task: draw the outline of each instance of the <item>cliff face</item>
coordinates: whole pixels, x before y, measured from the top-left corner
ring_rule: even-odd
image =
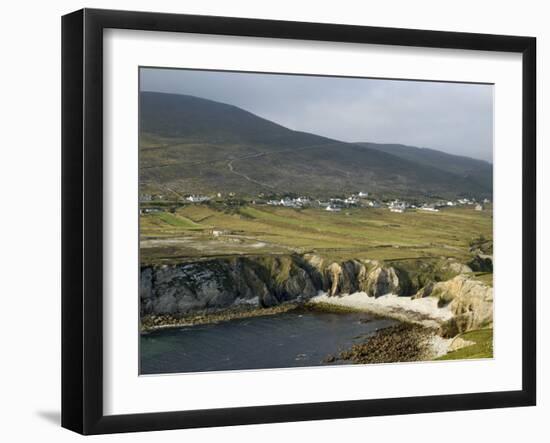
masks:
[[[440,307],[449,306],[454,317],[442,325],[442,334],[448,336],[491,325],[493,316],[493,289],[462,274],[471,271],[469,267],[445,260],[435,263],[385,264],[370,260],[349,260],[335,263],[315,254],[298,255],[222,258],[181,264],[142,268],[140,290],[142,316],[153,315],[184,315],[196,312],[232,308],[243,304],[265,308],[275,306],[288,301],[304,301],[316,295],[321,291],[330,296],[363,292],[374,298],[390,293],[415,298],[436,297]]]
[[[405,275],[392,267],[384,266],[377,262],[352,260],[341,262],[328,262],[321,257],[311,254],[306,255],[225,258],[177,265],[167,265],[159,267],[142,267],[141,272],[140,297],[142,315],[155,314],[184,314],[200,310],[225,308],[245,303],[265,307],[274,306],[286,301],[296,301],[308,299],[321,291],[334,295],[358,292],[365,292],[370,296],[376,297],[389,293],[404,295],[409,286]]]
[[[442,325],[442,335],[450,337],[466,331],[492,326],[493,320],[493,288],[486,285],[478,281],[470,279],[463,275],[459,275],[449,280],[433,284],[423,289],[422,296],[430,296],[438,298],[440,306],[449,306],[453,314],[452,318]]]

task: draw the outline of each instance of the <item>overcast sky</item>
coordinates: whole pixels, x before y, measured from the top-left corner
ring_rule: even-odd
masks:
[[[436,149],[450,153],[492,161],[493,127],[493,87],[489,85],[367,79],[220,72],[149,68],[141,68],[141,90],[187,94],[234,105],[292,129],[308,132],[350,142],[396,143]]]

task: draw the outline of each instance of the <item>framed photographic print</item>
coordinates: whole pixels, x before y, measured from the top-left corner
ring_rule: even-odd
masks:
[[[84,9],[62,17],[63,187],[62,426],[84,434],[91,434],[535,405],[536,398],[535,285],[535,73],[535,38],[217,17]]]

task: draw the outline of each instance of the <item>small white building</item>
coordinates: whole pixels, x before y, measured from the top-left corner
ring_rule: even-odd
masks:
[[[341,208],[334,206],[329,204],[326,208],[325,210],[331,212],[340,212],[341,210]]]
[[[439,212],[439,209],[436,208],[432,206],[426,205],[423,206],[419,208],[419,209],[423,211],[430,212]]]
[[[191,195],[186,198],[186,200],[193,203],[197,203],[204,202],[209,200],[209,197],[205,196],[197,195]]]
[[[477,211],[483,211],[484,209],[482,204],[476,204],[475,208],[473,208]]]
[[[297,202],[293,199],[289,199],[287,196],[287,198],[281,199],[279,205],[282,206],[287,207],[291,207],[295,208],[300,206],[300,204],[296,203]]]
[[[375,208],[380,208],[381,206],[381,204],[377,201],[371,200],[366,204],[370,207]]]
[[[407,202],[403,202],[398,200],[394,200],[388,204],[388,208],[389,208],[391,212],[395,212],[404,213],[408,206]]]

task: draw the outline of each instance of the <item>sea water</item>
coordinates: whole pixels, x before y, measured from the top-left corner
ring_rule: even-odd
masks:
[[[327,357],[336,356],[356,343],[362,343],[381,329],[397,324],[395,320],[375,318],[363,313],[291,312],[281,314],[226,321],[214,324],[162,329],[140,335],[140,374],[151,374],[257,369],[303,367],[330,364],[342,364],[339,360],[327,362]]]

